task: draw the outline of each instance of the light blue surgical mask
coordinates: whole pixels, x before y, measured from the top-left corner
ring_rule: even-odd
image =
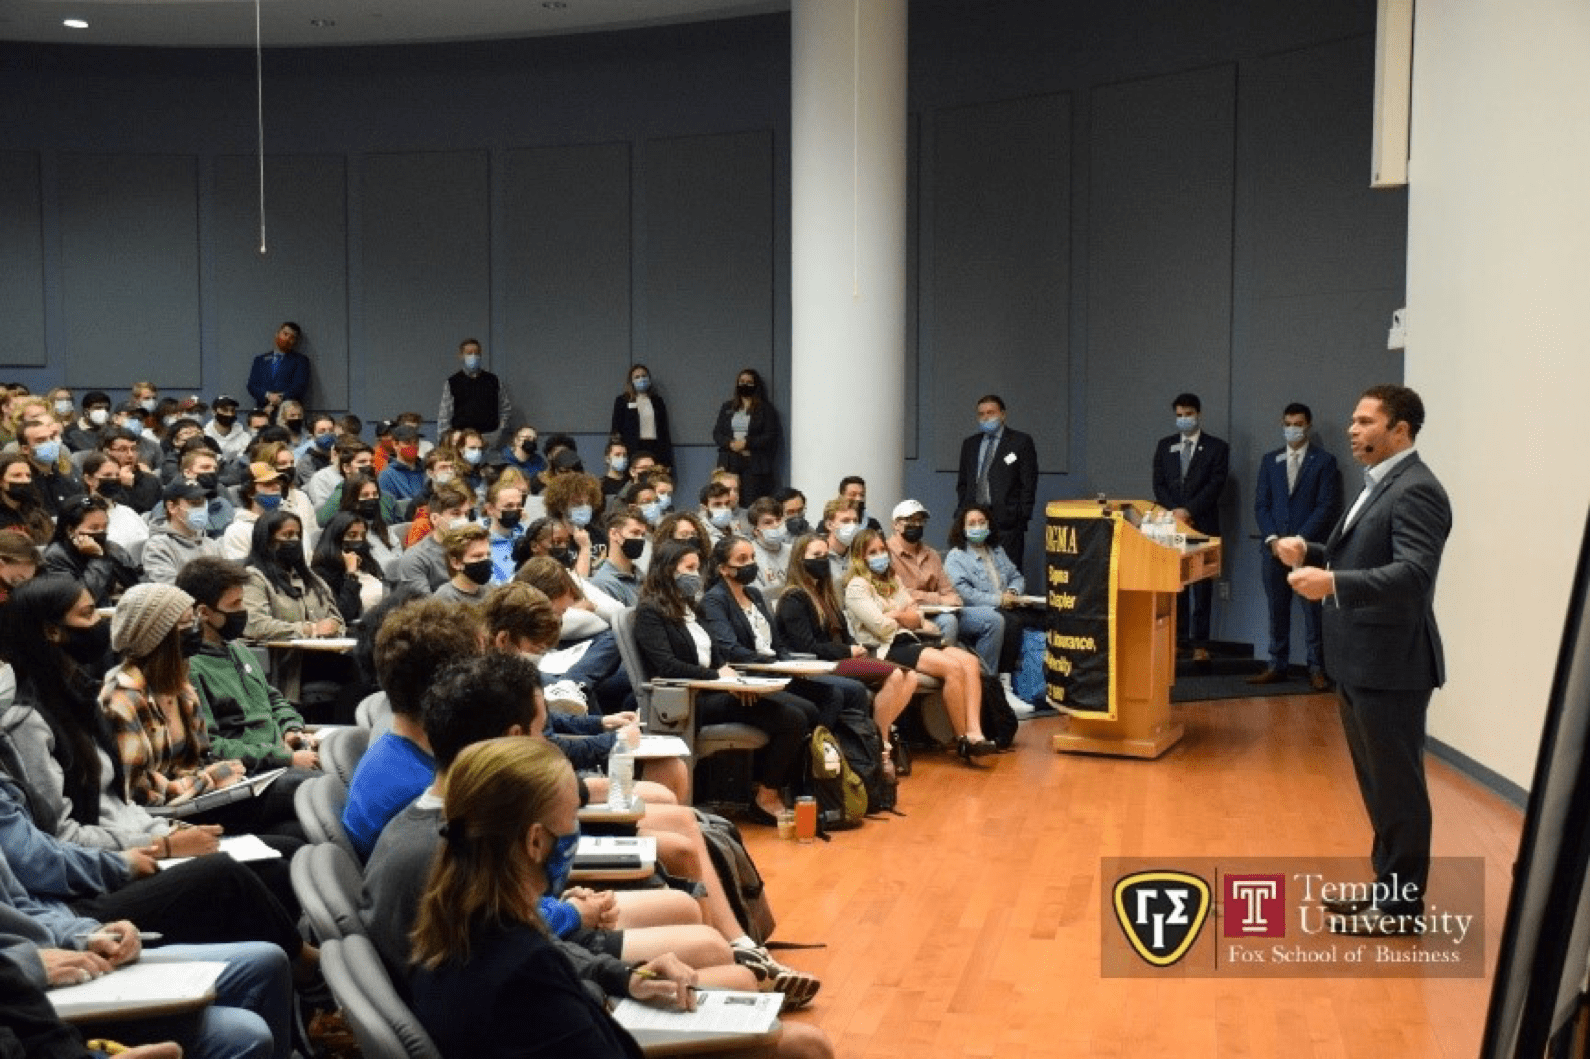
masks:
[[[547,894],[555,896],[563,892],[581,835],[577,822],[573,833],[556,837],[553,849],[544,865],[548,886]]]
[[[61,445],[59,439],[52,439],[33,446],[33,453],[37,460],[44,464],[54,464],[60,455]]]
[[[658,502],[662,510],[666,512],[672,508],[672,493],[658,493]]]
[[[568,514],[570,522],[579,528],[589,525],[593,515],[592,505],[582,504],[569,509]]]
[[[1286,425],[1283,429],[1284,438],[1288,446],[1295,445],[1306,438],[1307,428],[1305,427],[1292,425]]]
[[[478,448],[465,449],[462,454],[466,462],[472,465],[479,465],[483,458],[483,450]]]
[[[709,518],[713,526],[722,529],[727,528],[732,521],[733,513],[731,508],[718,507],[709,509]]]
[[[834,526],[834,535],[841,544],[847,547],[854,539],[861,529],[859,522],[855,523],[839,523]]]
[[[203,535],[208,529],[209,513],[206,507],[202,506],[197,508],[187,508],[185,515],[185,521],[194,532]]]
[[[891,558],[887,551],[880,551],[868,556],[866,560],[867,566],[874,574],[882,575],[890,568]]]
[[[787,540],[787,531],[782,523],[760,531],[761,537],[765,545],[774,550],[782,547]]]
[[[663,516],[664,510],[663,504],[658,500],[641,505],[641,512],[648,525],[655,526]]]
[[[481,357],[477,354],[468,354],[463,359],[464,367],[467,372],[472,374],[479,371],[481,364]]]
[[[621,474],[627,470],[629,463],[627,456],[615,456],[610,461],[610,467],[616,473]]]
[[[651,382],[649,376],[635,376],[632,382],[633,387],[637,393],[644,393],[649,390]]]
[[[1185,435],[1190,434],[1197,430],[1199,425],[1199,418],[1195,415],[1193,416],[1177,416],[1175,421],[1178,432]]]
[[[970,544],[980,545],[986,542],[990,534],[989,526],[983,525],[967,527],[966,532],[966,538]]]
[[[997,416],[993,418],[979,420],[978,426],[980,431],[985,434],[993,434],[997,432],[1003,423]]]

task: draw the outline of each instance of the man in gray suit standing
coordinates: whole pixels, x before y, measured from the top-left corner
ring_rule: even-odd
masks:
[[[1365,467],[1365,486],[1322,545],[1292,536],[1277,542],[1277,557],[1295,568],[1288,578],[1295,592],[1307,599],[1322,601],[1327,666],[1338,682],[1339,708],[1356,776],[1374,832],[1371,862],[1376,877],[1375,902],[1325,902],[1333,929],[1343,933],[1382,935],[1420,933],[1430,858],[1431,812],[1423,764],[1426,713],[1434,688],[1444,683],[1444,661],[1433,609],[1435,582],[1452,519],[1448,495],[1414,448],[1425,409],[1415,390],[1387,384],[1365,391],[1354,411],[1348,433],[1353,456]]]

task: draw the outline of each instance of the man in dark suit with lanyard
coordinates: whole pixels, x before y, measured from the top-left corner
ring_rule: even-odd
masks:
[[[979,432],[965,439],[961,449],[957,481],[957,511],[962,512],[974,504],[981,504],[988,508],[1006,555],[1018,569],[1022,569],[1025,533],[1035,505],[1038,469],[1035,445],[1031,436],[1007,427],[1005,403],[998,395],[990,394],[980,398],[976,404]]]
[[[1162,439],[1156,446],[1153,468],[1153,487],[1155,502],[1202,535],[1217,537],[1220,533],[1220,504],[1229,471],[1229,444],[1201,430],[1201,401],[1195,393],[1181,393],[1172,402],[1178,433]],[[1206,644],[1210,637],[1213,583],[1206,578],[1185,588],[1178,603],[1177,620],[1178,641],[1191,642],[1196,660],[1209,658]]]
[[[1261,578],[1268,604],[1270,624],[1269,663],[1266,669],[1250,678],[1247,683],[1260,685],[1285,681],[1289,665],[1291,617],[1294,594],[1287,580],[1289,569],[1274,553],[1280,538],[1296,535],[1306,540],[1322,538],[1339,513],[1341,485],[1335,457],[1311,442],[1311,409],[1296,401],[1285,408],[1282,420],[1285,446],[1262,457],[1255,497],[1255,514],[1265,553],[1261,558]],[[1309,682],[1315,691],[1329,690],[1323,655],[1321,603],[1304,600],[1302,606]]]
[[[1426,713],[1434,688],[1444,683],[1444,661],[1433,609],[1435,583],[1452,518],[1447,494],[1413,447],[1425,417],[1421,398],[1408,387],[1385,385],[1364,392],[1348,428],[1353,455],[1365,468],[1365,486],[1323,545],[1295,536],[1278,541],[1277,556],[1295,568],[1288,578],[1294,590],[1306,599],[1323,601],[1326,660],[1338,684],[1340,712],[1356,775],[1374,832],[1371,860],[1375,875],[1374,900],[1325,902],[1333,931],[1363,935],[1419,934],[1430,861],[1431,812],[1423,764]]]

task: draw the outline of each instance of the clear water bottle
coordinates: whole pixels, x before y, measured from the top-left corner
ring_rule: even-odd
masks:
[[[626,811],[630,809],[634,796],[635,756],[631,747],[621,738],[616,740],[607,762],[608,794],[608,805],[611,810]]]

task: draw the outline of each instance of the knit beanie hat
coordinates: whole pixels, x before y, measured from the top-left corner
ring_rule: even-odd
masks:
[[[136,585],[127,591],[116,606],[111,625],[112,648],[117,652],[134,658],[147,657],[178,622],[186,610],[194,605],[194,599],[187,593],[169,584],[148,583]]]

